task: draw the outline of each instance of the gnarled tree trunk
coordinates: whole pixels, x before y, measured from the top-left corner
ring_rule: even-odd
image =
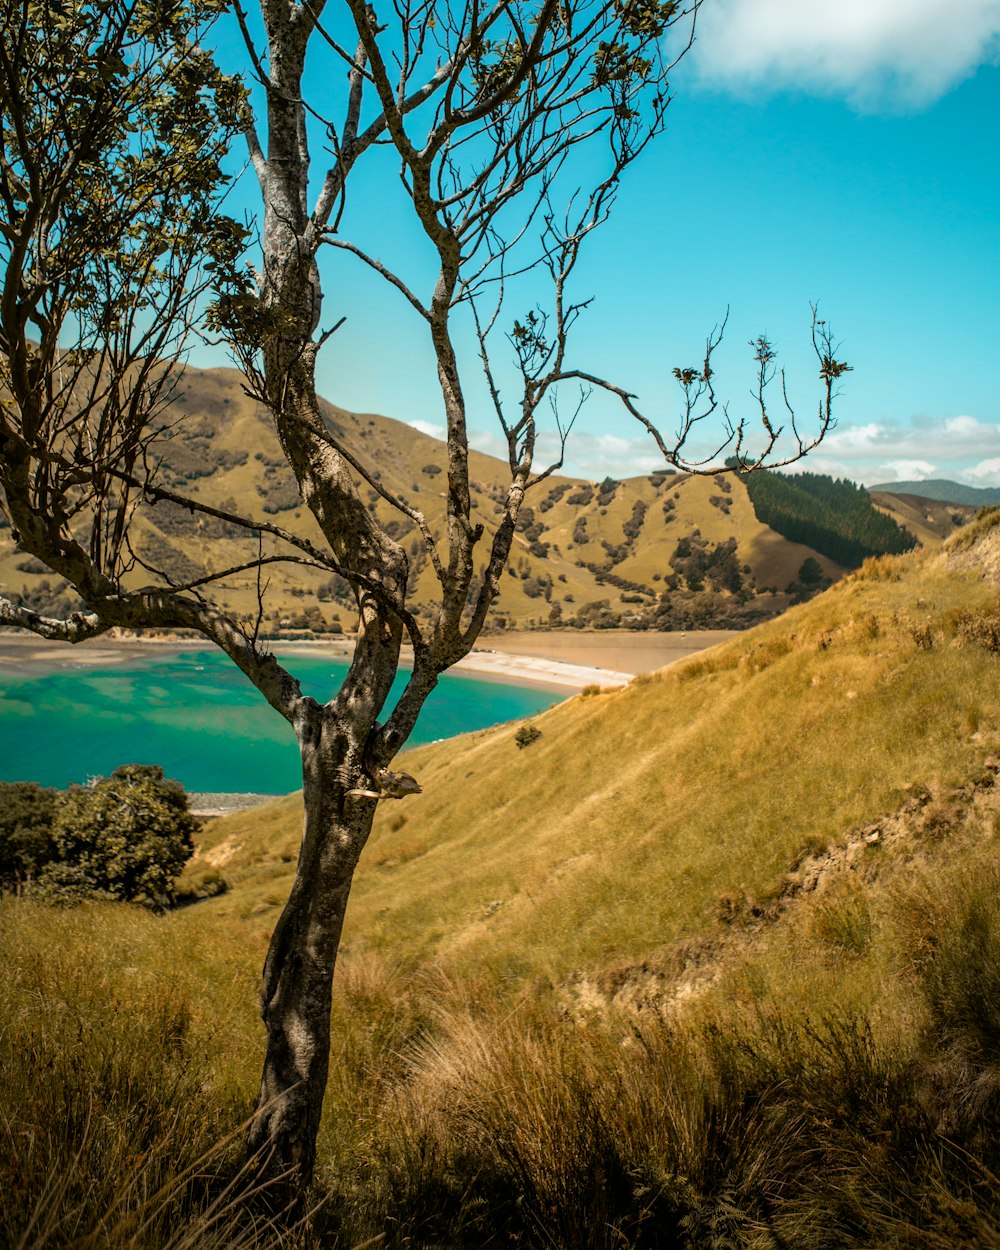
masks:
[[[264,968],[260,1007],[267,1038],[258,1104],[249,1135],[249,1148],[259,1158],[258,1174],[267,1183],[269,1199],[278,1206],[299,1199],[312,1178],[318,1129],[328,1073],[333,976],[354,870],[371,829],[376,802],[347,795],[363,768],[365,737],[359,728],[327,708],[312,705],[298,730],[303,769],[304,833],[291,892],[272,936]]]

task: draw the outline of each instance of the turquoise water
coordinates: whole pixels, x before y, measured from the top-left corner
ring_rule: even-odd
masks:
[[[158,763],[191,792],[243,792],[283,794],[301,787],[298,752],[291,727],[267,705],[241,672],[220,652],[201,649],[167,653],[100,668],[68,661],[30,671],[0,667],[0,781],[30,780],[61,788],[96,775],[106,775],[121,763]],[[409,745],[415,745],[535,713],[560,699],[554,693],[446,674],[428,700]],[[347,672],[346,662],[312,656],[280,657],[301,682],[304,692],[327,702]],[[405,683],[406,673],[397,678],[396,695]]]

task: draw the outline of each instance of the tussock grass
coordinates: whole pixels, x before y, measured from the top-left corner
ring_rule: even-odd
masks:
[[[177,933],[167,921],[122,905],[98,904],[63,910],[21,899],[0,904],[0,944],[5,974],[0,986],[0,1127],[0,1244],[19,1246],[197,1246],[258,1244],[256,1230],[236,1228],[233,1184],[242,1165],[239,1126],[250,1108],[248,1072],[239,1072],[238,1020],[247,1007],[225,982],[225,953],[217,948],[208,962],[202,952],[175,946],[165,968],[163,955]],[[241,999],[253,982],[238,987]]]
[[[890,1229],[907,1228],[907,1245],[945,1244],[960,1219],[969,1232],[963,1244],[996,1225],[998,1196],[984,1184],[996,1165],[990,1119],[979,1113],[977,1146],[942,1139],[938,1119],[949,1101],[928,1083],[953,1070],[929,1036],[930,1055],[918,1054],[912,1037],[877,1028],[863,1016],[789,1014],[760,1009],[677,1026],[652,1017],[631,1028],[625,1040],[550,1019],[546,1025],[451,1018],[443,1032],[412,1056],[407,1080],[394,1089],[370,1148],[372,1170],[379,1183],[365,1216],[372,1228],[434,1245],[627,1246],[882,1246]]]
[[[1000,1024],[996,1011],[1000,920],[994,806],[952,838],[924,843],[934,853],[913,872],[863,889],[848,870],[738,953],[734,969],[673,1012],[610,1013],[583,1023],[536,984],[511,1008],[499,1008],[490,977],[453,976],[430,966],[420,973],[370,951],[347,955],[337,989],[333,1062],[319,1180],[328,1218],[314,1245],[353,1247],[378,1237],[387,1246],[690,1247],[989,1246],[1000,1220],[997,1197]],[[163,920],[110,905],[65,913],[9,902],[3,909],[5,956],[22,951],[4,1006],[2,1107],[8,1142],[31,1141],[31,1150],[0,1151],[0,1205],[11,1245],[267,1246],[271,1231],[248,1226],[226,1207],[236,1162],[232,1135],[254,1086],[219,1079],[243,1048],[256,1048],[254,1031],[239,1010],[201,995],[197,968],[172,979],[157,950],[196,954]],[[214,1021],[232,1030],[221,1054],[213,1035]],[[130,967],[139,989],[122,988]]]
[[[949,539],[947,546],[953,552],[967,551],[974,546],[988,533],[1000,524],[1000,507],[988,507],[981,509],[972,522],[968,524]]]
[[[392,1085],[366,1150],[376,1182],[364,1225],[429,1245],[799,1247],[993,1245],[1000,1215],[998,1157],[995,1001],[976,1007],[992,989],[999,929],[995,871],[981,864],[967,883],[967,903],[955,913],[947,907],[953,882],[917,882],[909,904],[937,917],[938,944],[911,964],[897,946],[891,974],[908,980],[904,995],[869,997],[865,1010],[833,999],[734,1001],[721,994],[672,1020],[655,1014],[619,1018],[612,1027],[585,1026],[529,1008],[503,1019],[454,1007],[439,1015],[434,1033],[408,1051],[405,1079]],[[899,904],[882,896],[872,910],[890,910]],[[851,958],[867,958],[874,943],[869,939]],[[810,939],[826,946],[830,935],[813,932]]]

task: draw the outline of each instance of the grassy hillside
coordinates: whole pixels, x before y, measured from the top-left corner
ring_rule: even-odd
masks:
[[[687,478],[662,472],[618,482],[588,483],[560,476],[549,479],[527,497],[511,565],[493,620],[500,624],[634,624],[643,616],[656,625],[684,628],[706,615],[719,626],[784,609],[791,597],[784,593],[813,549],[785,540],[757,519],[742,483],[729,477]],[[164,484],[236,512],[276,521],[295,532],[310,534],[314,522],[299,498],[269,421],[242,390],[239,375],[230,370],[188,371],[174,405],[179,421],[159,449]],[[323,406],[330,427],[352,454],[376,466],[386,489],[423,508],[437,530],[444,520],[444,444],[401,422],[368,414],[350,413],[329,404]],[[198,568],[227,569],[253,558],[257,542],[223,523],[164,504],[141,507],[136,520],[136,545],[150,565],[183,580]],[[269,566],[268,632],[354,628],[346,587],[329,577],[297,566]],[[671,561],[680,541],[694,537],[710,556],[722,543],[736,542],[732,564],[742,593],[708,584],[689,592],[689,579],[681,577],[671,619],[654,619],[661,593],[676,573]],[[28,596],[42,610],[59,610],[62,587],[40,564],[14,549],[7,532],[0,530],[0,588]],[[396,514],[365,484],[361,493],[410,552],[416,603],[431,603],[437,582],[409,520]],[[506,472],[500,460],[473,451],[470,464],[473,496],[479,519],[490,533]],[[256,578],[249,572],[227,578],[223,597],[237,612],[256,612]],[[835,579],[843,571],[835,562],[821,558],[824,575]],[[134,578],[146,582],[149,575],[138,569]]]
[[[954,785],[990,751],[990,725],[1000,726],[1000,693],[992,691],[992,656],[978,647],[955,645],[957,612],[993,601],[986,585],[945,572],[943,557],[925,553],[897,563],[891,560],[853,576],[825,596],[702,656],[611,692],[572,699],[534,720],[542,738],[523,751],[513,742],[514,728],[484,732],[406,753],[407,766],[426,790],[418,800],[383,806],[354,890],[347,936],[351,952],[406,952],[406,958],[443,960],[449,968],[497,966],[502,979],[516,946],[519,976],[561,977],[624,960],[647,960],[712,915],[722,894],[764,890],[796,857],[897,806],[911,784]],[[242,888],[209,905],[227,916],[244,916],[273,896],[298,843],[298,800],[290,800],[212,823],[204,851]],[[621,854],[628,847],[628,872],[622,873]]]
[[[906,528],[924,545],[935,546],[973,519],[980,505],[941,503],[916,494],[895,492],[875,491],[870,494],[875,506],[885,511],[897,524]]]
[[[388,1245],[618,1247],[987,1247],[1000,1245],[1000,1013],[1000,909],[997,873],[1000,749],[1000,528],[987,517],[940,549],[873,561],[816,600],[723,646],[610,693],[581,695],[534,719],[541,737],[519,751],[513,725],[412,751],[404,759],[425,793],[382,808],[355,882],[337,983],[331,1082],[320,1156],[328,1222],[318,1244],[352,1246],[381,1235]],[[210,823],[189,874],[222,871],[230,893],[162,918],[98,905],[62,913],[7,899],[0,910],[5,979],[0,1129],[33,1148],[0,1204],[8,1228],[44,1199],[38,1177],[67,1178],[64,1206],[86,1228],[107,1208],[134,1210],[153,1180],[119,1201],[111,1178],[188,1165],[252,1103],[261,1040],[252,1005],[266,942],[288,887],[301,814],[294,797]],[[190,1230],[204,1197],[186,1188],[170,1193],[171,1226]],[[225,1176],[232,1148],[222,1145],[208,1169]],[[36,1130],[53,1123],[70,1125],[61,1137]]]

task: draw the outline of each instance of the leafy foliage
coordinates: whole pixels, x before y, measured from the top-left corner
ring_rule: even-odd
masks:
[[[57,802],[57,792],[29,782],[0,783],[0,888],[13,889],[35,878],[56,855],[56,846],[51,833]]]
[[[758,519],[789,540],[805,544],[845,567],[855,568],[872,555],[901,554],[917,545],[914,536],[875,508],[866,489],[845,479],[834,479],[828,475],[806,473],[790,476],[764,470],[741,474]]]
[[[821,584],[824,578],[822,567],[814,557],[810,556],[804,560],[798,571],[798,581],[807,586],[817,586]]]
[[[124,312],[155,302],[159,288],[175,279],[168,269],[176,248],[201,245],[216,253],[216,263],[234,257],[243,237],[237,224],[203,211],[223,177],[219,166],[227,144],[225,126],[232,130],[245,91],[239,81],[222,76],[205,53],[187,43],[192,28],[211,14],[214,6],[204,3],[170,5],[77,4],[57,7],[34,3],[13,5],[3,0],[4,25],[18,41],[18,81],[7,81],[13,95],[5,125],[0,177],[13,231],[39,214],[39,186],[50,189],[49,222],[36,259],[39,280],[72,269],[74,276],[73,308],[84,322],[97,316],[102,339],[112,329],[117,310],[108,300],[107,282],[113,273],[129,295]]]
[[[165,779],[162,767],[135,764],[118,767],[111,776],[86,787],[72,786],[59,803],[52,828],[57,861],[49,865],[41,881],[50,896],[65,900],[96,895],[123,901],[142,901],[158,907],[170,896],[172,883],[192,853],[195,822],[189,812],[186,793],[178,782]]]
[[[691,534],[680,539],[670,560],[674,573],[668,581],[668,589],[677,589],[682,579],[689,590],[700,591],[704,589],[706,581],[713,590],[740,594],[744,589],[736,539],[731,537],[724,542],[711,545],[696,530]]]
[[[172,394],[173,363],[206,294],[236,265],[246,240],[243,226],[217,212],[223,157],[246,104],[243,83],[220,73],[200,41],[221,5],[214,0],[185,0],[169,5],[109,1],[49,5],[42,0],[0,0],[4,47],[0,60],[0,289],[0,381],[8,401],[0,412],[0,479],[16,530],[27,530],[25,508],[44,515],[68,545],[71,515],[76,539],[90,521],[89,549],[102,572],[120,574],[124,531],[134,509],[129,478],[141,468],[153,421]],[[46,468],[27,489],[18,469],[27,451],[28,442],[46,449]]]

